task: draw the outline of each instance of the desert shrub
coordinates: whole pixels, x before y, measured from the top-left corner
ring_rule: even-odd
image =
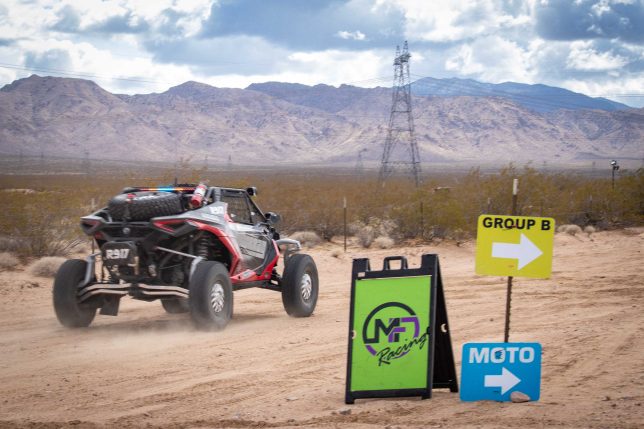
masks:
[[[13,252],[17,251],[20,246],[19,241],[14,238],[10,237],[6,237],[2,236],[4,237],[0,237],[0,252]]]
[[[456,241],[460,243],[466,241],[469,237],[470,239],[470,234],[463,230],[459,228],[455,228],[455,229],[451,231],[448,238],[449,238]]]
[[[578,225],[570,224],[563,224],[565,225],[561,225],[557,228],[557,232],[564,233],[575,236],[577,234],[578,234],[582,233],[582,229]]]
[[[342,254],[343,253],[342,250],[336,248],[331,251],[331,256],[337,258],[339,258]]]
[[[370,247],[376,237],[376,233],[375,228],[369,225],[365,225],[360,229],[356,235],[358,242],[362,247],[366,248]]]
[[[591,234],[596,232],[597,231],[596,228],[590,225],[587,226],[583,228],[585,229],[583,231],[588,234]]]
[[[65,258],[53,256],[47,256],[49,257],[44,257],[34,262],[29,266],[28,271],[33,275],[43,277],[54,277],[62,263],[65,262]]]
[[[322,242],[321,238],[313,231],[299,231],[290,235],[289,238],[299,241],[302,245],[309,248],[314,247],[318,245]]]
[[[36,220],[32,224],[32,229],[20,232],[21,242],[18,253],[24,256],[34,257],[51,256],[66,256],[82,242],[79,238],[70,238],[71,231],[62,226],[48,225],[42,220]]]
[[[442,173],[433,171],[423,177],[423,183],[417,188],[404,177],[391,176],[384,187],[378,184],[375,174],[352,175],[344,171],[314,170],[275,171],[211,170],[194,168],[190,163],[182,161],[175,166],[166,168],[159,165],[114,166],[89,176],[58,174],[42,174],[0,175],[0,194],[3,198],[3,207],[0,213],[0,251],[8,251],[21,258],[64,255],[83,237],[78,226],[79,217],[99,208],[126,186],[170,184],[178,176],[179,182],[204,180],[214,185],[242,188],[253,185],[259,187],[257,202],[262,209],[279,213],[283,218],[278,227],[283,236],[300,231],[312,231],[324,241],[344,233],[343,200],[347,202],[348,232],[366,246],[371,246],[376,237],[387,236],[395,240],[453,238],[459,239],[475,236],[478,216],[482,214],[509,215],[512,204],[512,178],[519,178],[517,215],[554,217],[557,224],[592,225],[602,230],[644,225],[644,170],[620,172],[612,188],[610,175],[592,174],[588,171],[545,172],[530,168],[505,167],[496,172],[473,169],[467,173]],[[30,189],[34,192],[16,192],[15,189]]]
[[[79,243],[80,230],[79,226],[80,206],[73,192],[52,191],[28,194],[20,193],[14,193],[11,197],[3,201],[3,215],[0,219],[0,229],[9,234],[3,241],[5,247],[10,247],[19,256],[23,258],[49,256],[65,256]]]
[[[373,245],[378,248],[383,249],[389,249],[393,247],[394,245],[394,240],[389,237],[385,236],[379,236],[373,241]]]
[[[382,236],[387,237],[396,231],[396,223],[390,219],[381,219],[374,217],[369,217],[366,224],[360,220],[352,223],[350,229],[358,240],[358,242],[362,247],[367,248],[371,246],[376,238]]]
[[[358,220],[359,221],[354,221],[350,223],[348,223],[347,227],[347,231],[348,235],[352,236],[356,236],[360,230],[360,229],[364,227],[365,225],[363,222]]]
[[[12,269],[16,267],[19,263],[20,261],[15,256],[10,253],[6,252],[1,252],[0,255],[0,269]]]

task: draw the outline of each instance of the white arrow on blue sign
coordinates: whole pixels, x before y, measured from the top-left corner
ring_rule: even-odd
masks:
[[[464,401],[493,400],[498,401],[510,401],[511,392],[519,391],[527,395],[531,401],[537,401],[540,397],[541,365],[541,345],[537,343],[467,343],[463,345],[460,398]]]

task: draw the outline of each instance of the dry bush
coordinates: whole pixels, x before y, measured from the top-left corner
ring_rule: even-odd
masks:
[[[360,221],[352,222],[351,228],[360,245],[365,248],[369,247],[373,244],[377,237],[387,237],[396,230],[396,223],[389,219],[379,219],[374,217],[370,217],[366,224]]]
[[[49,256],[66,256],[79,242],[80,229],[78,220],[81,214],[78,210],[79,205],[73,190],[65,192],[38,192],[34,194],[17,194],[3,202],[5,218],[0,218],[0,229],[8,233],[9,237],[4,239],[2,246],[13,248],[15,253],[22,258]]]
[[[71,231],[64,229],[58,229],[54,226],[34,222],[33,229],[22,233],[21,238],[22,245],[18,250],[19,254],[30,257],[53,256],[68,256],[82,241],[77,238],[69,238]]]
[[[14,238],[2,236],[1,238],[0,236],[0,252],[14,252],[18,250],[20,246],[20,245],[19,241]]]
[[[62,257],[48,256],[49,257],[44,257],[36,261],[29,266],[28,271],[33,275],[41,277],[54,277],[56,274],[59,268],[66,259]]]
[[[582,233],[582,229],[578,225],[570,224],[563,224],[565,225],[561,225],[557,228],[557,232],[564,233],[574,236],[578,234]]]
[[[448,239],[449,238],[458,242],[462,242],[466,241],[469,237],[469,234],[465,231],[459,228],[457,228],[450,232]]]
[[[365,225],[363,222],[358,220],[347,224],[347,231],[348,235],[352,236],[356,236],[359,232]]]
[[[455,238],[459,242],[475,235],[478,215],[507,215],[512,205],[512,178],[519,178],[518,215],[554,217],[559,224],[593,225],[603,230],[644,225],[641,191],[644,187],[644,169],[620,172],[613,189],[610,178],[595,176],[581,172],[542,172],[530,167],[520,169],[510,165],[496,172],[473,169],[468,173],[427,173],[418,189],[405,178],[392,176],[384,187],[379,185],[375,174],[353,175],[328,169],[263,172],[200,170],[184,161],[177,168],[137,165],[128,171],[125,167],[88,176],[49,174],[0,175],[0,189],[34,189],[31,193],[13,192],[4,200],[0,218],[0,251],[9,251],[21,258],[65,254],[82,235],[78,226],[78,220],[127,186],[170,184],[177,175],[180,182],[205,180],[214,185],[242,188],[254,185],[259,187],[259,196],[255,198],[262,209],[274,211],[283,216],[279,227],[284,236],[296,231],[312,231],[324,241],[344,233],[343,201],[346,197],[348,230],[364,246],[371,246],[376,237],[387,236],[399,241],[405,239],[437,240],[443,238]],[[450,190],[434,192],[437,188]]]
[[[290,235],[289,238],[296,240],[300,242],[302,246],[310,248],[314,247],[318,245],[322,242],[321,238],[313,231],[299,231]]]
[[[394,240],[389,237],[385,236],[379,236],[373,241],[373,245],[380,249],[389,249],[393,247],[395,243],[394,244]]]
[[[370,247],[375,239],[376,233],[375,228],[369,225],[366,225],[361,228],[356,235],[359,243],[362,247],[366,248]]]
[[[582,232],[582,228],[577,225],[569,225],[566,231],[567,234],[575,236],[575,235],[583,233]]]
[[[583,231],[588,234],[591,234],[596,232],[597,231],[596,228],[590,225],[589,225],[585,227]]]
[[[13,269],[18,265],[20,261],[15,256],[10,253],[6,252],[1,252],[0,255],[0,269]]]

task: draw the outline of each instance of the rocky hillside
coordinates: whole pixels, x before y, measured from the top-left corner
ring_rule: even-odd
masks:
[[[223,89],[189,81],[163,93],[130,96],[111,94],[88,80],[34,76],[14,82],[0,89],[0,154],[12,154],[83,157],[87,151],[91,158],[142,160],[174,160],[180,158],[202,159],[208,155],[209,162],[225,164],[230,156],[235,164],[298,163],[355,163],[358,151],[365,149],[363,160],[379,160],[386,133],[392,92],[383,88],[367,89],[343,85],[339,87],[271,83],[252,85],[246,89]],[[506,98],[462,96],[415,96],[413,103],[417,139],[423,162],[448,161],[563,161],[582,158],[605,157],[642,158],[644,135],[644,109],[617,111],[591,110],[559,110],[551,112],[536,112]]]
[[[428,96],[442,96],[446,97],[461,96],[492,97],[505,98],[529,109],[539,112],[551,112],[562,109],[571,110],[578,110],[582,109],[611,111],[628,109],[629,106],[600,97],[591,97],[564,89],[540,84],[531,85],[512,82],[506,82],[498,84],[483,83],[474,80],[453,78],[445,79],[438,79],[427,77],[415,81],[412,86],[412,90],[415,95]]]

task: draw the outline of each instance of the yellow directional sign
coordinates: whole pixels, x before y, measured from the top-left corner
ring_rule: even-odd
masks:
[[[478,220],[476,252],[476,273],[481,275],[510,276],[540,278],[548,278],[551,273],[555,221],[551,218],[515,216],[481,215]]]

